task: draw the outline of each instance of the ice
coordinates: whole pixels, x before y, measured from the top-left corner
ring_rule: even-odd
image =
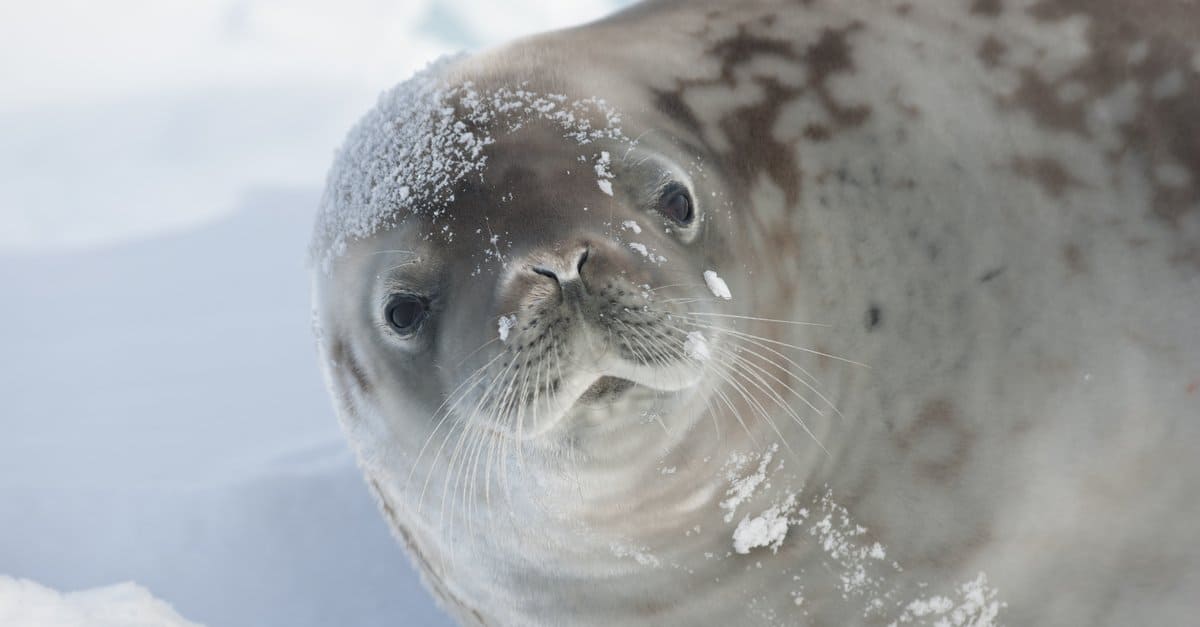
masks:
[[[144,588],[129,582],[77,592],[61,593],[31,581],[0,575],[0,625],[18,627],[201,627],[197,624],[184,619],[167,603],[156,598]]]
[[[714,296],[721,299],[728,300],[732,298],[731,293],[725,281],[713,270],[707,270],[703,272],[703,277],[707,286]]]

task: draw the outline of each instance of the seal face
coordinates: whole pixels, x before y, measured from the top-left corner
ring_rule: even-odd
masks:
[[[1198,608],[1182,591],[1200,585],[1200,552],[1186,547],[1199,517],[1196,402],[1200,380],[1200,134],[1200,52],[1177,25],[1199,22],[1195,7],[1167,1],[1156,15],[1125,15],[1119,2],[763,2],[650,2],[585,27],[532,38],[492,52],[440,62],[393,90],[351,131],[332,168],[314,235],[314,327],[338,413],[381,509],[447,610],[465,624],[691,625],[818,624],[1115,624],[1180,622]]]

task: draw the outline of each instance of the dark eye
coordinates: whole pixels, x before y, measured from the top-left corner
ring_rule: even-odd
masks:
[[[694,212],[691,199],[687,191],[682,189],[671,189],[664,195],[661,207],[662,212],[668,217],[677,223],[684,225],[691,223],[694,218]]]
[[[388,322],[395,331],[404,336],[408,336],[415,333],[428,314],[428,300],[422,297],[410,294],[396,294],[390,299],[385,311],[385,315]]]

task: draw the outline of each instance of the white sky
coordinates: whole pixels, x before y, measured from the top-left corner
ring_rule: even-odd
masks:
[[[350,124],[372,104],[377,94],[444,53],[493,45],[521,35],[580,23],[606,15],[630,0],[504,0],[339,0],[235,0],[200,2],[193,0],[43,0],[0,3],[0,174],[0,251],[42,251],[93,246],[204,222],[235,209],[246,193],[260,187],[320,187],[333,151]]]

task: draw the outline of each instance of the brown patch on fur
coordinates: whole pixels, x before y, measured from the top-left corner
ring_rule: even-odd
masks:
[[[841,73],[853,73],[855,68],[847,39],[848,35],[862,28],[862,23],[854,22],[841,29],[823,29],[819,40],[805,52],[810,71],[809,86],[816,91],[819,100],[836,122],[842,127],[854,127],[863,124],[869,116],[871,108],[866,105],[843,105],[833,96],[829,86],[829,78]]]
[[[922,454],[913,462],[918,472],[939,483],[949,483],[953,481],[967,460],[968,454],[974,440],[974,435],[957,420],[957,411],[953,403],[946,399],[934,399],[927,402],[918,414],[914,422],[899,436],[898,445],[901,450],[913,449],[917,443],[936,434],[948,434],[951,439],[951,445],[946,449],[937,451],[934,455]]]
[[[993,35],[987,35],[981,43],[977,51],[977,56],[984,65],[989,68],[997,68],[1000,64],[1000,60],[1007,51],[1007,47]]]
[[[682,91],[651,90],[656,108],[685,127],[688,131],[699,137],[702,126],[695,114],[682,99]]]
[[[814,142],[823,142],[829,140],[832,133],[828,127],[820,124],[813,123],[806,125],[802,135],[807,139]]]
[[[1068,171],[1059,160],[1048,157],[1014,157],[1011,164],[1012,170],[1018,175],[1032,180],[1042,187],[1047,194],[1056,199],[1060,199],[1069,188],[1081,187],[1082,183]]]
[[[791,37],[780,39],[762,32],[756,16],[748,16],[735,33],[714,40],[707,51],[719,61],[719,73],[714,77],[678,81],[672,90],[651,90],[655,107],[688,130],[693,140],[702,144],[706,126],[687,104],[687,92],[692,89],[720,86],[738,90],[752,84],[763,90],[763,97],[754,103],[734,109],[713,122],[731,147],[720,152],[703,144],[703,153],[713,157],[723,171],[730,172],[731,194],[746,200],[755,184],[765,178],[781,190],[785,204],[790,208],[799,204],[803,175],[799,155],[799,143],[804,140],[827,141],[839,130],[860,125],[869,117],[870,107],[843,103],[834,96],[831,84],[836,75],[854,70],[848,34],[863,27],[855,22],[839,29],[826,29],[820,32],[817,41],[805,48],[795,45]],[[800,97],[812,97],[825,111],[830,119],[806,128],[802,137],[786,140],[776,138],[773,132],[784,109]],[[763,56],[779,58],[799,66],[806,64],[808,68],[807,80],[802,86],[789,85],[773,76],[739,74],[738,69]],[[794,247],[795,239],[787,224],[764,224],[751,214],[745,232],[760,239],[755,246],[764,250],[782,250]],[[788,298],[797,286],[781,277],[777,286],[780,298]]]
[[[1027,10],[1036,19],[1052,22],[1078,16],[1087,18],[1087,37],[1091,52],[1077,66],[1054,81],[1047,81],[1032,67],[1022,70],[1019,88],[1002,104],[1026,110],[1041,127],[1087,137],[1090,105],[1131,81],[1139,86],[1133,120],[1116,127],[1123,144],[1106,156],[1115,164],[1132,157],[1134,163],[1143,164],[1145,176],[1153,188],[1152,214],[1177,233],[1180,220],[1200,205],[1200,78],[1191,66],[1197,25],[1200,21],[1200,3],[1184,0],[1160,0],[1149,11],[1132,2],[1112,0],[1041,0]],[[1155,98],[1150,87],[1155,79],[1173,70],[1179,71],[1183,83],[1177,93],[1165,98]],[[1190,172],[1190,182],[1177,188],[1165,185],[1155,177],[1157,167],[1172,163]],[[1083,97],[1067,104],[1058,100],[1056,89],[1066,83],[1081,85],[1085,91]],[[1180,259],[1200,259],[1200,242],[1179,242],[1184,249],[1173,256]],[[1130,57],[1129,50],[1135,45],[1146,45],[1146,54]]]
[[[975,15],[992,18],[997,17],[1003,10],[1003,5],[1001,0],[974,0],[970,7],[970,14]]]
[[[689,89],[720,84],[733,88],[740,87],[734,71],[759,56],[772,56],[809,65],[809,79],[803,87],[791,87],[772,77],[756,77],[752,79],[766,94],[758,103],[739,108],[717,122],[732,147],[722,158],[726,167],[748,186],[763,172],[783,191],[787,203],[792,207],[799,199],[802,171],[796,155],[797,148],[794,142],[780,142],[773,137],[772,131],[784,106],[795,98],[811,93],[827,112],[836,128],[860,126],[870,114],[869,106],[844,104],[834,97],[830,85],[832,76],[854,70],[847,35],[863,26],[855,23],[840,29],[825,29],[815,43],[802,51],[796,50],[791,41],[759,35],[745,24],[739,25],[737,33],[713,43],[708,52],[721,60],[720,77],[679,82],[674,90],[651,90],[656,108],[698,136],[702,126],[695,112],[686,104],[684,96]],[[811,125],[805,135],[822,142],[832,136],[834,129],[827,126]]]

